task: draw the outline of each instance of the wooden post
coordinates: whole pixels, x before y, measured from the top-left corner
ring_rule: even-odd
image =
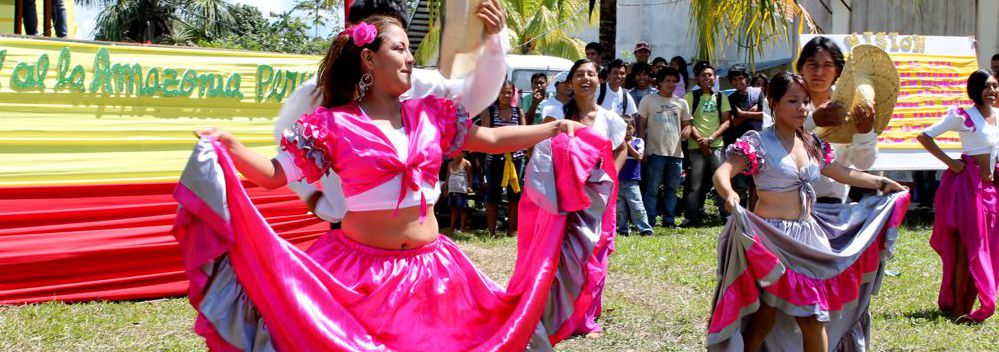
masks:
[[[14,34],[18,35],[22,34],[22,17],[23,7],[22,0],[14,0]]]
[[[43,14],[44,12],[43,27],[43,35],[46,37],[52,37],[52,31],[53,9],[53,5],[52,0],[44,0],[44,7]]]

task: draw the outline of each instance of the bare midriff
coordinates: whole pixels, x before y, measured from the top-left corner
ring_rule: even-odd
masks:
[[[798,190],[784,192],[758,191],[758,200],[754,212],[757,215],[764,218],[768,218],[790,220],[798,220],[802,218],[801,210],[801,196]],[[810,212],[811,208],[811,204],[807,204],[805,211]]]
[[[341,223],[341,230],[345,236],[354,241],[371,247],[394,250],[417,248],[433,242],[439,236],[439,228],[433,210],[433,204],[428,204],[429,212],[421,225],[420,220],[420,206],[400,208],[395,215],[395,209],[353,212],[348,211]]]
[[[984,182],[988,181],[993,167],[990,163],[991,162],[989,154],[980,154],[978,155],[973,155],[971,156],[976,163],[980,171],[980,175],[983,181]],[[992,177],[994,182],[995,177]]]

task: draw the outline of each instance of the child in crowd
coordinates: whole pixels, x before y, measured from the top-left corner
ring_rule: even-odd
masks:
[[[468,194],[472,192],[471,186],[472,182],[472,165],[470,161],[465,158],[465,151],[458,157],[452,158],[447,166],[447,174],[446,178],[445,191],[447,195],[447,204],[451,210],[449,234],[456,230],[460,232],[465,231],[467,222]],[[460,228],[458,221],[460,216]]]
[[[619,234],[626,235],[630,234],[629,223],[629,217],[643,236],[652,235],[652,229],[649,224],[640,189],[641,176],[641,161],[644,155],[644,140],[635,136],[636,128],[633,118],[626,119],[627,125],[625,140],[627,159],[619,172],[619,192],[617,202],[617,230]]]

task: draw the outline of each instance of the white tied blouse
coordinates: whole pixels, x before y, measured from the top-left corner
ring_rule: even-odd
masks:
[[[463,79],[447,79],[435,70],[414,69],[412,76],[412,88],[399,98],[402,100],[420,98],[431,95],[454,100],[465,108],[472,115],[476,115],[494,102],[505,78],[505,54],[508,50],[508,33],[505,28],[499,34],[488,36],[482,49],[483,54],[475,71]],[[348,209],[356,211],[378,209],[385,205],[372,202],[378,192],[369,192],[346,199],[342,191],[342,182],[339,176],[331,171],[318,182],[323,186],[322,198],[317,202],[315,212],[317,216],[329,222],[338,222],[342,220]],[[313,112],[319,104],[315,79],[311,79],[300,86],[286,100],[275,122],[275,138],[279,141],[284,130],[292,126],[298,118],[304,114]],[[303,201],[308,199],[319,190],[315,185],[302,181],[287,184]],[[427,193],[427,203],[433,203],[440,191],[440,185],[433,185],[436,195]],[[412,199],[404,200],[403,206],[407,206]],[[386,135],[391,137],[392,133],[386,131]],[[392,186],[382,185],[386,189]],[[397,143],[394,137],[392,143]]]
[[[963,153],[970,155],[979,155],[986,154],[990,155],[990,165],[995,165],[999,151],[999,126],[989,124],[985,121],[985,117],[974,107],[965,108],[956,107],[949,109],[940,121],[926,129],[924,133],[934,138],[948,131],[956,131],[959,135]],[[993,115],[998,111],[993,108]]]

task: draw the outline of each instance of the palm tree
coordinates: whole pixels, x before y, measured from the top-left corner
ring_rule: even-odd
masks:
[[[569,31],[581,24],[587,23],[590,19],[586,11],[588,0],[500,0],[507,17],[507,25],[512,52],[520,54],[532,54],[556,56],[571,59],[577,59],[583,56],[584,42],[571,36]],[[423,64],[434,61],[439,50],[440,23],[437,18],[440,0],[429,0],[428,6],[431,10],[431,28],[416,53],[417,62]]]
[[[154,40],[171,31],[177,7],[176,1],[168,0],[125,0],[121,1],[111,0],[77,0],[78,5],[102,7],[102,10],[96,19],[95,34],[95,40],[145,42]]]
[[[174,27],[181,26],[186,31],[190,31],[192,36],[208,39],[222,35],[235,22],[229,11],[231,5],[225,0],[76,0],[77,4],[84,6],[98,7],[102,8],[96,22],[94,39],[112,41],[153,42],[169,36],[168,41],[189,35],[175,36]]]
[[[791,30],[803,32],[807,26],[810,33],[819,31],[810,15],[797,0],[691,0],[690,23],[696,30],[697,58],[708,59],[715,57],[716,48],[726,46],[737,45],[746,52],[748,61],[753,64],[756,58],[762,54],[759,50],[781,40],[788,41],[792,39]]]
[[[199,35],[204,39],[209,39],[216,38],[222,35],[230,29],[235,21],[230,11],[232,5],[226,0],[187,0],[182,2],[181,13],[180,18],[191,26],[190,28],[200,31]]]
[[[583,50],[585,43],[580,40],[569,35],[569,31],[579,25],[588,22],[587,0],[503,0],[501,2],[507,15],[507,25],[509,29],[513,50],[521,54],[537,54],[555,56],[571,59],[578,59],[584,55]]]
[[[817,27],[811,16],[802,5],[800,0],[691,0],[690,22],[697,27],[696,36],[698,51],[698,58],[712,58],[717,45],[737,45],[746,50],[748,60],[751,64],[761,54],[759,50],[780,40],[792,40],[791,31],[815,33],[821,33],[822,29]],[[917,11],[921,11],[922,0],[912,0],[912,5]],[[891,0],[898,4],[904,0]]]
[[[599,11],[600,9],[599,32],[598,36],[600,45],[604,49],[601,59],[602,62],[609,62],[615,58],[617,54],[616,52],[617,0],[600,0]],[[595,1],[590,0],[590,12]]]

